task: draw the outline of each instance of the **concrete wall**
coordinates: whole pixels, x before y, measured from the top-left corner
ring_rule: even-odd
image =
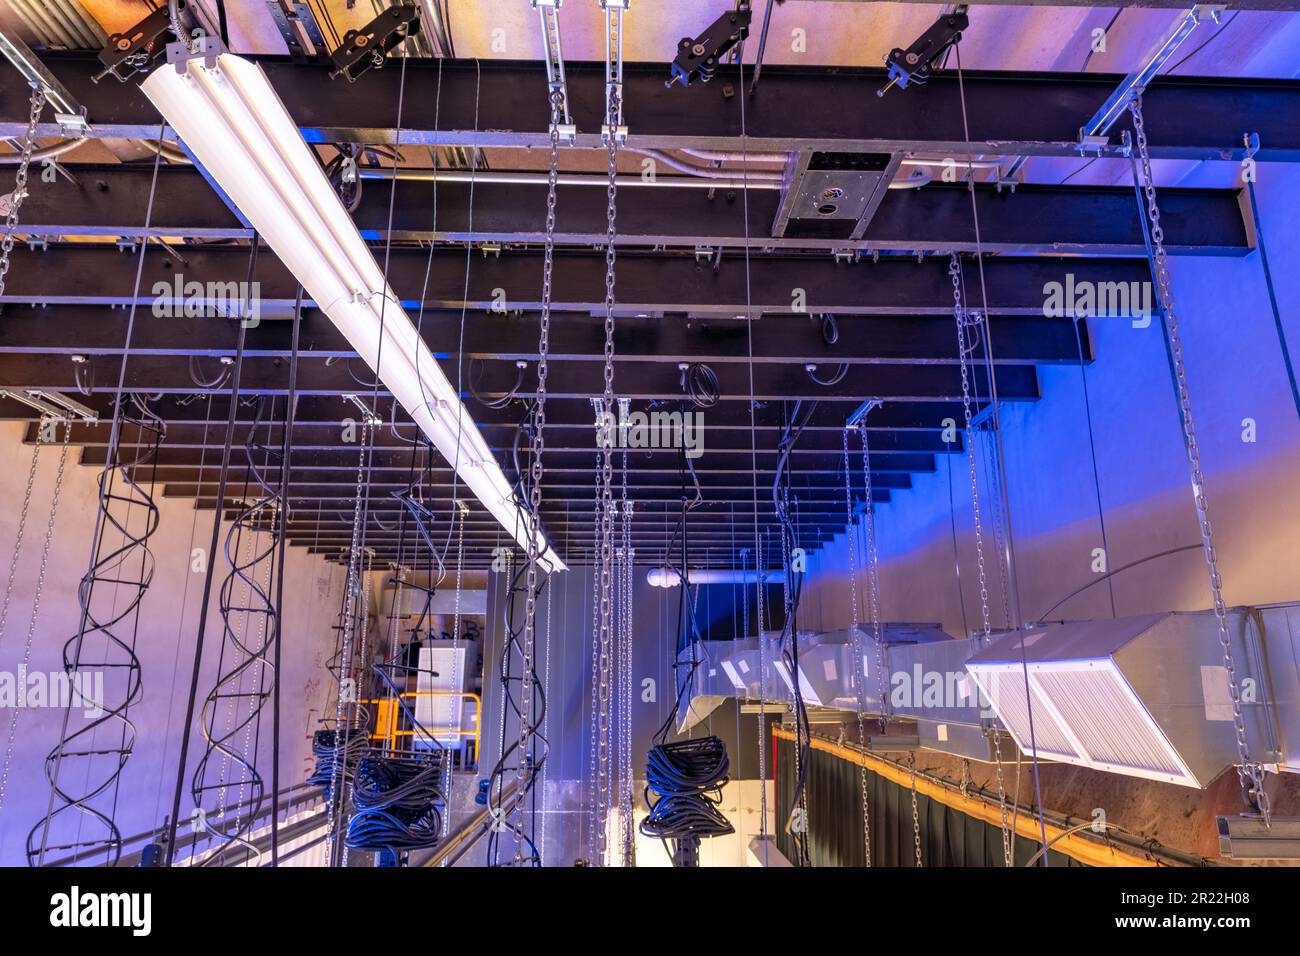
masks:
[[[156,561],[152,585],[144,599],[134,640],[142,668],[143,695],[128,713],[137,733],[135,748],[122,773],[120,787],[92,802],[99,809],[116,805],[113,817],[126,837],[159,825],[170,812],[204,576],[192,570],[191,548],[209,546],[212,512],[196,512],[187,501],[160,497],[160,526],[149,542]],[[332,627],[342,591],[342,569],[300,549],[287,549],[284,595],[281,772],[285,787],[301,782],[311,770],[310,737],[332,698],[325,663],[333,652],[335,636]],[[97,469],[76,465],[77,451],[70,451],[28,673],[60,671],[63,643],[79,631],[77,586],[87,567],[97,506]],[[27,832],[44,816],[51,791],[44,775],[44,757],[58,741],[62,708],[20,707],[6,794],[0,813],[0,865],[23,865]],[[58,448],[43,449],[7,624],[0,645],[0,674],[16,674],[27,633],[41,547],[57,465]],[[33,447],[22,445],[23,426],[0,422],[0,453],[7,464],[0,472],[0,573],[7,573]],[[214,598],[209,615],[199,701],[213,686],[222,627]],[[259,765],[270,787],[270,706],[258,738]],[[103,640],[87,639],[82,659],[90,664],[102,650]],[[196,733],[190,743],[190,773],[203,743]],[[101,727],[104,743],[121,732],[115,723]],[[192,811],[187,782],[182,804],[182,818]],[[64,768],[68,788],[76,785],[71,761]],[[0,719],[6,729],[13,709],[3,708]],[[85,823],[82,838],[103,832]],[[218,564],[214,593],[222,578],[225,565]],[[74,729],[81,719],[79,708],[72,719]]]

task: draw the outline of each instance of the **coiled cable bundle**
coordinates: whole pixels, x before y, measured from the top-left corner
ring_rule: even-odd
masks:
[[[324,801],[330,802],[332,782],[337,777],[345,782],[352,777],[358,762],[368,746],[368,736],[365,731],[357,729],[345,730],[343,734],[343,774],[339,774],[338,762],[340,756],[335,729],[317,730],[313,738],[312,750],[316,760],[316,766],[307,783],[324,787]]]
[[[438,841],[442,827],[442,812],[447,804],[439,786],[442,775],[442,761],[440,753],[417,759],[375,756],[363,757],[357,767],[353,789],[354,812],[348,824],[346,844],[351,849],[398,852],[433,847]]]
[[[700,838],[731,834],[735,830],[718,808],[722,798],[722,789],[728,781],[729,763],[725,743],[716,735],[668,743],[659,743],[650,750],[647,758],[645,795],[649,813],[639,826],[640,832],[646,836],[697,843]],[[660,796],[651,801],[651,790]]]

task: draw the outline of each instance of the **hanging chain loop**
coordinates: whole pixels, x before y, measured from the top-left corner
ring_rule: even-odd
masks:
[[[923,868],[922,847],[919,824],[919,818],[916,785],[915,753],[909,751],[907,761],[909,775],[911,811],[913,826],[914,846],[916,867]]]
[[[527,504],[530,522],[530,532],[527,544],[526,598],[520,691],[518,751],[516,765],[516,792],[519,796],[514,807],[515,865],[523,865],[525,840],[525,801],[523,796],[535,781],[538,770],[529,741],[536,729],[533,723],[538,566],[540,554],[540,517],[542,490],[546,393],[548,369],[549,327],[552,295],[557,194],[560,123],[564,108],[562,87],[554,85],[550,93],[550,139],[546,209],[542,301],[540,320],[537,398],[533,415],[533,443]]]
[[[851,624],[856,660],[855,677],[858,683],[857,718],[859,746],[866,752],[865,713],[868,705],[867,696],[867,669],[865,641],[859,622],[857,552],[856,531],[853,520],[852,475],[849,451],[849,429],[845,428],[842,433],[842,444],[844,464],[846,504],[846,545],[849,563],[849,585],[851,604]],[[869,810],[868,773],[865,760],[861,760],[859,767],[864,856],[864,866],[871,867],[871,852]]]
[[[7,274],[10,267],[15,233],[18,225],[20,208],[26,197],[30,166],[36,143],[36,128],[46,101],[45,92],[38,86],[33,84],[30,102],[29,121],[21,147],[21,155],[16,176],[15,187],[10,195],[3,237],[0,241],[0,297],[4,294]]]
[[[991,623],[978,478],[978,469],[975,452],[972,404],[968,355],[975,347],[968,341],[968,321],[962,298],[960,261],[955,251],[950,257],[949,272],[953,291],[954,313],[957,330],[963,411],[972,501],[979,591],[981,607],[981,629],[976,645],[987,645],[991,639]],[[1001,743],[1002,734],[995,726],[987,731],[993,742],[996,785],[997,789],[1004,865],[1011,868],[1014,861],[1012,836],[1009,821]]]
[[[1250,757],[1235,661],[1204,482],[1198,441],[1193,417],[1179,322],[1174,306],[1172,285],[1145,130],[1141,97],[1136,97],[1130,103],[1142,181],[1141,186],[1146,202],[1152,245],[1152,264],[1158,287],[1158,303],[1161,307],[1174,373],[1196,512],[1231,700],[1238,763],[1237,770],[1243,803],[1268,823],[1270,814],[1269,799],[1264,791],[1264,768]]]
[[[33,605],[19,672],[25,673],[31,657],[43,589],[45,582],[54,527],[64,478],[71,432],[71,423],[65,423],[65,430],[43,543],[33,598]],[[10,712],[3,767],[0,771],[0,809],[4,805],[15,741],[19,707],[12,707]],[[15,565],[29,508],[37,457],[44,440],[47,419],[43,419],[38,430],[38,442],[34,450],[31,474],[29,478],[19,523],[18,540],[15,545]],[[15,567],[11,566],[9,583],[5,593],[3,610],[0,614],[0,637],[3,637],[3,622],[8,612],[12,593]]]

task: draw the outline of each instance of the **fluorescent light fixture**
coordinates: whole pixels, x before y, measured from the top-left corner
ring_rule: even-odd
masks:
[[[298,129],[259,66],[223,50],[214,38],[205,38],[200,52],[191,54],[178,44],[168,48],[169,65],[156,70],[140,86],[217,184],[361,356],[488,511],[526,551],[533,525],[462,401],[422,340]],[[546,571],[565,570],[563,562],[538,531],[540,563]]]

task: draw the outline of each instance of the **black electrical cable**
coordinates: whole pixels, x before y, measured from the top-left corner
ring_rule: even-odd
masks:
[[[669,562],[679,533],[681,540],[680,565],[677,569],[679,585],[678,634],[674,652],[673,672],[686,668],[686,678],[678,681],[673,705],[654,737],[654,743],[647,755],[646,786],[643,792],[648,814],[638,827],[643,835],[676,841],[676,847],[668,851],[676,866],[695,865],[695,850],[701,838],[730,834],[735,830],[718,808],[728,776],[729,762],[724,741],[715,736],[668,742],[668,737],[701,662],[694,651],[699,637],[693,603],[689,598],[689,536],[687,518],[691,505],[687,495],[686,476],[689,459],[682,448],[680,525],[666,552]],[[681,660],[688,645],[692,649],[688,661]]]
[[[359,144],[333,144],[337,152],[325,165],[324,172],[339,198],[349,213],[355,213],[361,203],[363,188],[363,182],[359,174],[358,161],[364,148]]]
[[[512,575],[505,596],[503,614],[505,640],[498,660],[503,707],[526,726],[527,753],[520,753],[520,739],[513,739],[507,745],[505,720],[501,725],[499,756],[488,777],[487,804],[496,822],[487,840],[487,862],[489,866],[503,865],[500,856],[500,835],[509,831],[525,848],[525,865],[542,866],[541,852],[529,835],[505,820],[505,774],[511,767],[511,759],[524,761],[528,769],[521,792],[512,795],[512,801],[524,801],[534,789],[550,751],[550,741],[540,730],[545,719],[547,703],[545,689],[534,667],[530,672],[515,675],[513,665],[516,655],[523,664],[524,652],[520,639],[526,625],[532,623],[517,619],[518,598],[527,594],[526,577],[529,565],[525,560]],[[530,402],[515,436],[511,453],[515,471],[516,539],[519,525],[529,520],[528,504],[531,500],[533,469],[520,460],[521,444],[527,439],[529,452],[536,449],[537,403]],[[549,575],[541,579],[535,595],[534,612],[550,581]],[[523,705],[526,685],[531,687],[532,706],[526,714]],[[540,535],[539,521],[530,525],[532,535]]]
[[[355,810],[348,823],[346,841],[348,848],[374,851],[387,850],[394,853],[433,847],[438,843],[442,828],[442,813],[446,808],[446,800],[439,787],[443,755],[437,751],[418,758],[370,755],[360,758],[352,783],[352,799]]]
[[[716,405],[720,398],[720,385],[716,374],[709,365],[701,363],[690,363],[681,369],[680,384],[683,391],[698,408],[710,408]]]
[[[809,365],[805,366],[805,370],[809,378],[816,384],[823,387],[830,387],[839,384],[846,376],[849,369],[849,363],[840,363],[836,370],[829,379],[822,379],[816,373],[817,369],[817,365]]]
[[[364,729],[345,728],[341,731],[334,729],[324,729],[316,731],[313,737],[312,750],[316,763],[313,772],[306,780],[308,784],[323,787],[323,799],[327,804],[332,798],[332,785],[335,778],[346,782],[351,779],[361,756],[369,749],[369,735]]]
[[[719,809],[723,788],[729,781],[729,760],[724,742],[715,736],[655,744],[647,755],[645,797],[649,811],[638,827],[644,836],[680,841],[727,835],[735,830]]]
[[[804,573],[802,562],[792,559],[799,542],[798,530],[790,514],[790,475],[787,464],[794,446],[815,412],[818,403],[797,401],[788,419],[778,447],[779,456],[773,484],[773,498],[786,558],[785,618],[781,635],[782,657],[789,674],[794,701],[797,768],[791,811],[792,823],[796,810],[805,809],[807,772],[811,748],[810,724],[799,678],[799,642],[797,612],[801,601]],[[806,827],[791,826],[790,831],[794,839],[797,865],[806,866],[810,864]]]
[[[839,336],[839,331],[837,321],[833,314],[827,313],[820,317],[820,327],[823,340],[828,346],[837,344]]]
[[[515,382],[505,395],[494,398],[488,398],[479,393],[476,386],[475,363],[482,364],[479,359],[471,358],[470,363],[468,383],[469,391],[475,399],[486,407],[496,410],[504,409],[515,401],[523,384],[527,363],[521,360],[516,362],[517,374]]]
[[[205,390],[210,390],[220,388],[228,381],[232,370],[232,366],[224,363],[218,372],[208,379],[202,376],[199,360],[199,356],[191,355],[188,362],[190,378],[196,387]]]

